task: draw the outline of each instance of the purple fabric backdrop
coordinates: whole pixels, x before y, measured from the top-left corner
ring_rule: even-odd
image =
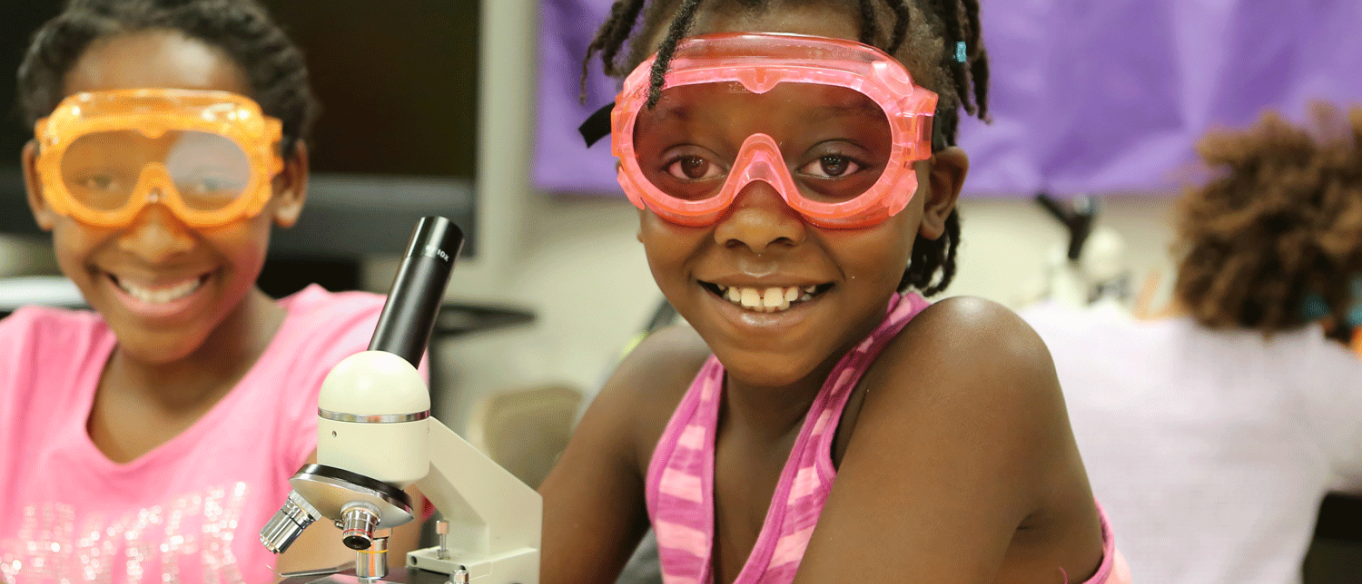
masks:
[[[965,191],[978,195],[1027,196],[1043,190],[1061,195],[1170,192],[1179,169],[1193,160],[1194,141],[1210,128],[1249,124],[1264,108],[1276,108],[1301,119],[1310,100],[1325,99],[1346,104],[1362,101],[1362,0],[983,0],[984,37],[992,60],[992,125],[965,122],[960,141],[973,160]],[[607,141],[587,150],[575,127],[613,97],[617,87],[593,65],[586,106],[578,103],[580,60],[596,28],[608,13],[610,0],[542,0],[537,123],[533,176],[534,186],[549,192],[619,194]]]

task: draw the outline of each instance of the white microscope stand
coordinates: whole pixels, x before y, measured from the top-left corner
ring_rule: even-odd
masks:
[[[436,419],[429,418],[430,473],[415,484],[449,522],[449,547],[447,558],[440,558],[438,546],[410,552],[407,559],[407,567],[452,574],[461,566],[468,570],[470,582],[494,584],[539,584],[539,551],[542,523],[542,500],[539,494]]]
[[[260,542],[270,551],[282,554],[310,523],[323,519],[342,528],[342,541],[358,553],[353,571],[339,568],[286,574],[287,582],[428,582],[436,573],[448,575],[449,582],[488,584],[538,584],[542,510],[540,495],[430,415],[430,393],[416,366],[424,352],[463,236],[458,227],[442,217],[425,217],[417,224],[368,349],[345,358],[328,373],[319,392],[317,463],[303,466],[290,480],[292,491],[277,514],[261,529]],[[389,572],[386,530],[422,516],[401,489],[414,483],[448,522],[449,531],[441,539],[444,545],[409,553],[406,566]]]

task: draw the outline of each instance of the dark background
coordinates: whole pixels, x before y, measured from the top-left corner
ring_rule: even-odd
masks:
[[[310,142],[312,177],[307,208],[295,229],[277,231],[261,284],[270,294],[284,295],[310,282],[319,282],[334,290],[358,287],[359,258],[364,254],[399,254],[419,215],[441,214],[457,222],[468,236],[463,256],[476,252],[474,179],[477,159],[476,140],[479,2],[472,0],[329,0],[323,3],[292,0],[264,0],[266,7],[304,53],[322,110]],[[0,232],[41,238],[24,201],[18,153],[33,133],[22,123],[15,101],[15,74],[34,30],[61,11],[60,0],[0,1],[0,170]]]

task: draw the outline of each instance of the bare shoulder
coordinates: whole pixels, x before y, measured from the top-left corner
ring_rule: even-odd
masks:
[[[694,375],[701,367],[709,352],[693,331],[679,327],[658,331],[641,342],[624,359],[588,408],[557,465],[538,490],[544,498],[544,544],[541,557],[545,581],[566,582],[609,582],[615,580],[647,528],[646,475],[654,445]]]
[[[923,310],[883,349],[858,386],[864,396],[824,511],[799,571],[805,582],[845,576],[850,564],[859,581],[893,581],[890,575],[914,572],[922,581],[1037,582],[1053,578],[1059,566],[1071,574],[1091,574],[1101,558],[1102,539],[1092,496],[1072,434],[1054,369],[1044,343],[1018,315],[988,300],[961,297],[941,301]],[[819,536],[823,534],[875,533],[874,539]],[[860,565],[847,558],[878,558]]]
[[[676,325],[659,330],[642,340],[621,362],[602,390],[591,408],[604,408],[602,414],[629,422],[633,456],[639,469],[645,469],[654,447],[677,405],[711,353],[701,337],[691,327]]]
[[[926,308],[910,323],[911,335],[935,335],[937,340],[942,340],[941,334],[962,343],[969,343],[972,349],[1001,350],[1008,352],[1020,352],[1022,356],[1038,356],[1049,357],[1042,341],[1029,324],[1016,313],[1001,304],[984,298],[961,296],[942,300]]]
[[[1033,485],[1032,496],[1041,497],[1054,486],[1053,481],[1067,482],[1083,474],[1072,436],[1062,394],[1050,354],[1043,341],[1021,317],[1000,304],[980,298],[958,297],[938,302],[923,310],[885,349],[865,378],[868,389],[862,420],[872,423],[910,423],[920,431],[942,437],[957,436],[957,430],[968,429],[969,440],[943,440],[937,445],[946,450],[960,450],[959,457],[1003,474],[995,478]],[[1039,504],[1033,498],[1022,506]]]
[[[674,325],[659,330],[646,337],[624,357],[611,379],[611,383],[619,381],[642,381],[648,379],[659,381],[658,376],[667,379],[684,377],[687,384],[712,352],[704,341],[692,328],[682,325]],[[655,384],[638,384],[634,386],[640,391],[653,392],[664,389]]]
[[[1050,353],[1039,335],[1016,313],[996,302],[976,297],[953,297],[926,307],[885,349],[883,362],[891,373],[912,375],[927,363],[947,380],[957,380],[961,383],[997,378],[1009,383],[986,386],[999,392],[1019,392],[1040,399],[1059,397],[1059,387]]]

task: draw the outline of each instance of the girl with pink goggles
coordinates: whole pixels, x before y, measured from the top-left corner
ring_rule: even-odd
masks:
[[[938,95],[915,85],[905,66],[874,47],[846,40],[791,34],[725,33],[692,37],[679,42],[655,104],[650,106],[650,75],[655,56],[644,61],[627,77],[611,115],[612,152],[618,159],[618,180],[631,203],[672,223],[700,227],[717,222],[743,189],[755,181],[765,182],[809,222],[823,228],[857,228],[877,224],[904,209],[918,187],[913,162],[930,158],[933,144],[932,119]]]

